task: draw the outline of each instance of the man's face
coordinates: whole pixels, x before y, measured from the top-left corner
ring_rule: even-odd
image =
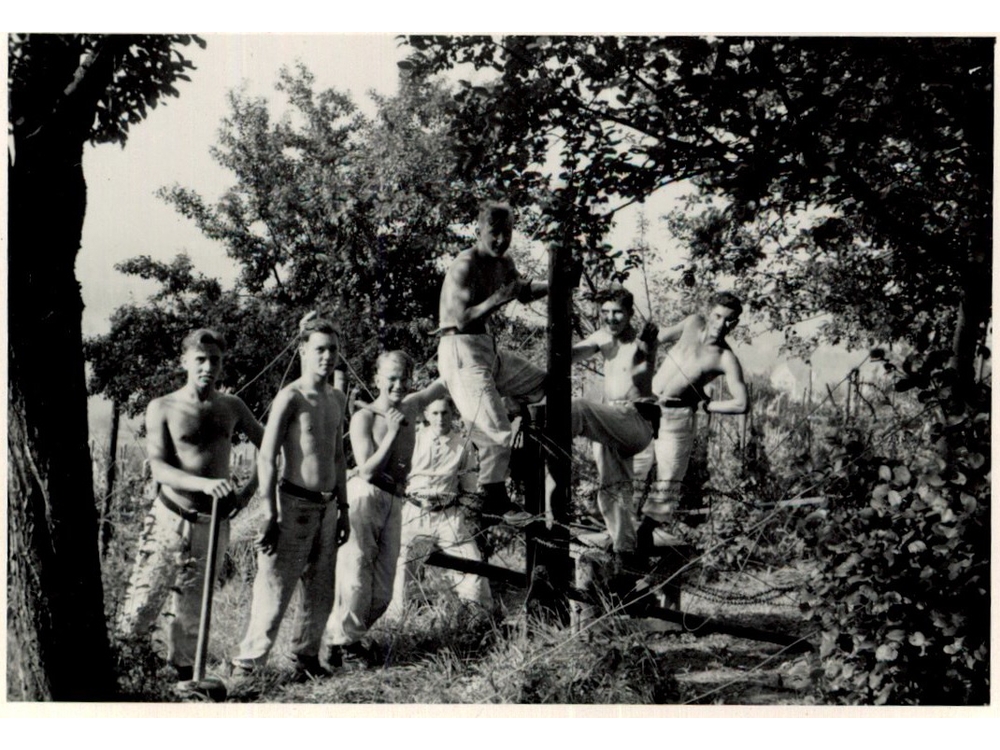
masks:
[[[491,255],[498,257],[502,256],[510,246],[512,230],[512,223],[509,216],[505,218],[498,218],[492,219],[488,217],[480,221],[479,230],[480,247]]]
[[[199,344],[189,348],[182,354],[181,363],[187,375],[188,383],[194,385],[198,391],[205,391],[214,388],[222,370],[223,356],[221,349],[216,344]]]
[[[720,305],[716,305],[709,313],[706,328],[707,340],[713,342],[721,342],[725,337],[735,326],[739,318],[739,314],[735,311],[727,307]]]
[[[300,344],[299,350],[303,372],[315,373],[323,377],[329,376],[336,364],[339,347],[338,338],[334,335],[317,331],[313,331],[305,342]]]
[[[390,404],[395,405],[399,404],[408,393],[410,377],[405,366],[393,360],[386,360],[379,368],[376,374],[376,384],[381,394],[385,394]]]
[[[632,313],[623,306],[621,302],[615,301],[608,301],[603,304],[601,308],[601,318],[604,326],[613,336],[618,337],[626,328],[629,325]]]
[[[445,400],[441,399],[433,402],[425,409],[424,416],[434,434],[438,436],[449,434],[452,428],[453,416],[452,412]]]

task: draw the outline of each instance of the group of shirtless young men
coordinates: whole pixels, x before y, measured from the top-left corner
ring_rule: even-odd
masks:
[[[548,294],[547,283],[523,278],[508,255],[514,218],[507,204],[486,203],[479,214],[478,245],[459,254],[446,273],[440,297],[439,380],[411,394],[412,360],[400,350],[382,353],[377,364],[375,401],[358,407],[350,418],[350,437],[356,468],[348,473],[344,449],[345,393],[329,383],[340,354],[339,329],[329,320],[306,316],[299,331],[300,377],[279,391],[263,428],[238,397],[216,391],[227,343],[212,329],[199,329],[183,339],[181,359],[188,381],[179,390],[152,401],[147,410],[147,453],[159,494],[147,516],[127,595],[116,626],[124,637],[150,633],[168,596],[173,598],[166,636],[167,658],[181,680],[191,679],[212,500],[217,497],[229,518],[245,507],[259,486],[267,513],[257,542],[258,564],[247,631],[233,662],[233,676],[247,676],[266,663],[294,589],[301,586],[301,605],[290,645],[296,675],[315,677],[330,674],[319,659],[325,638],[327,666],[337,668],[347,659],[372,663],[378,657],[364,641],[369,628],[383,613],[402,614],[413,541],[428,535],[451,554],[480,560],[464,502],[475,497],[483,517],[502,517],[512,525],[527,520],[505,491],[513,437],[504,397],[528,404],[544,399],[545,372],[519,356],[497,349],[487,324],[492,313],[514,299],[527,303]],[[725,414],[744,413],[748,398],[739,363],[724,338],[740,318],[741,304],[732,294],[718,294],[706,316],[694,315],[660,332],[652,323],[636,332],[631,294],[619,288],[606,294],[601,307],[602,327],[572,347],[574,362],[601,354],[604,366],[603,400],[572,401],[572,433],[592,440],[599,478],[598,504],[617,556],[634,557],[655,526],[669,519],[691,450],[696,409]],[[238,489],[230,478],[231,437],[239,430],[259,449],[257,476]],[[648,472],[652,445],[658,478],[641,510],[632,501],[633,464]],[[489,609],[492,602],[486,579],[457,576],[456,594]],[[731,398],[709,401],[705,386],[722,374]],[[451,426],[457,410],[477,451]],[[657,372],[656,362],[659,343],[673,343]],[[221,524],[219,555],[227,548],[228,524]],[[423,416],[429,426],[418,433],[414,427]]]

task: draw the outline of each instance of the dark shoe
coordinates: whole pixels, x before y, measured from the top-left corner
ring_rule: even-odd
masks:
[[[344,664],[342,647],[338,645],[333,645],[329,647],[327,654],[327,664],[332,669],[338,669],[342,668]]]
[[[311,680],[326,678],[332,676],[332,673],[321,665],[318,656],[309,656],[297,655],[292,657],[293,671],[293,681],[298,682],[305,682]]]
[[[176,681],[181,682],[193,681],[193,674],[194,670],[193,665],[188,665],[182,666],[174,665],[174,669],[176,674]]]

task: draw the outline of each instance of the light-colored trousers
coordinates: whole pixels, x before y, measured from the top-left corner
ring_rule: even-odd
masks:
[[[249,623],[246,634],[240,646],[237,661],[264,665],[277,636],[281,622],[296,588],[301,589],[301,602],[291,642],[292,653],[297,656],[318,656],[325,628],[334,602],[335,570],[338,554],[336,535],[338,513],[335,500],[324,506],[280,491],[281,517],[276,552],[270,555],[258,552]]]
[[[200,611],[208,549],[210,523],[190,523],[167,508],[159,500],[155,500],[145,519],[139,542],[136,561],[131,574],[124,603],[116,621],[116,631],[125,638],[152,633],[158,618],[169,598],[169,604],[164,614],[169,619],[164,636],[168,662],[176,666],[190,666],[194,663],[200,619]],[[229,522],[220,521],[215,570],[220,570],[228,544]]]
[[[470,435],[479,452],[479,480],[482,485],[506,481],[510,460],[512,436],[511,425],[503,400],[504,396],[531,403],[539,401],[544,395],[545,372],[521,357],[505,352],[498,352],[490,334],[460,334],[441,337],[438,349],[438,365],[440,374],[458,411],[470,428]]]
[[[694,407],[672,408],[664,407],[662,413],[658,435],[654,442],[657,470],[656,482],[642,509],[642,514],[657,522],[667,521],[676,509],[680,496],[695,438],[696,413]]]
[[[636,510],[633,499],[633,484],[634,476],[633,457],[648,446],[652,438],[652,428],[631,404],[603,404],[575,398],[571,404],[571,427],[573,436],[583,436],[593,441],[593,451],[598,473],[599,484],[597,501],[599,509],[610,534],[614,550],[619,552],[634,551],[636,547]]]
[[[390,603],[400,547],[402,498],[386,492],[356,476],[348,480],[347,486],[349,505],[350,537],[339,550],[336,563],[336,581],[334,607],[325,632],[332,645],[346,645],[360,641],[371,627],[386,610]]]
[[[401,543],[392,598],[387,615],[397,619],[402,615],[406,600],[407,590],[411,585],[416,567],[425,559],[427,552],[421,553],[420,548],[424,546],[436,548],[450,555],[479,562],[483,559],[475,540],[475,527],[468,519],[464,508],[458,504],[439,510],[427,510],[407,501],[402,508],[402,524]],[[489,612],[492,608],[492,598],[488,580],[481,576],[442,568],[451,581],[455,595],[460,599],[481,605]]]

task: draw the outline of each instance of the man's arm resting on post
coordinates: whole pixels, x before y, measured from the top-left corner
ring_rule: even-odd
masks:
[[[518,280],[519,287],[516,295],[516,299],[523,304],[526,304],[546,296],[549,289],[548,283],[540,280],[522,279]]]

